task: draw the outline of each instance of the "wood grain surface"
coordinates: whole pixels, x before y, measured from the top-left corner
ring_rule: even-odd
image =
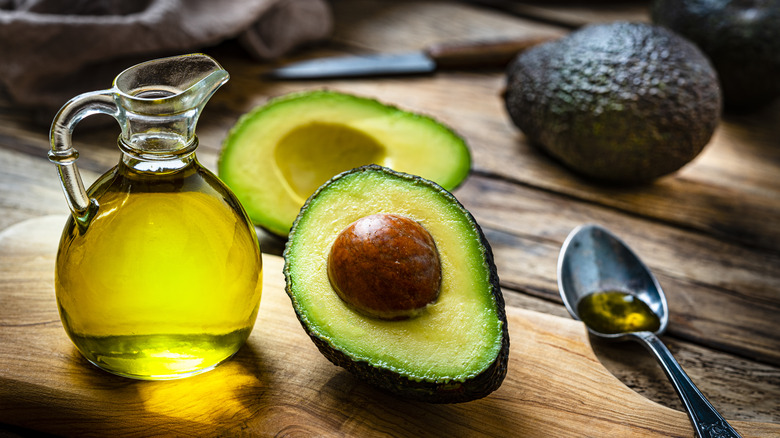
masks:
[[[686,414],[655,404],[628,388],[606,370],[592,351],[584,325],[572,320],[517,308],[508,309],[511,346],[508,376],[501,388],[482,400],[456,405],[435,405],[406,401],[374,389],[324,359],[302,329],[284,292],[283,261],[279,256],[264,255],[264,290],[256,326],[247,343],[235,357],[208,373],[187,379],[160,382],[134,381],[107,374],[86,362],[70,343],[59,321],[53,286],[53,263],[64,217],[56,215],[21,222],[0,233],[0,295],[4,297],[0,318],[0,422],[67,436],[106,435],[110,430],[127,436],[172,435],[222,435],[369,436],[379,434],[397,436],[573,436],[587,428],[589,436],[687,436],[692,432]],[[780,424],[733,422],[743,436],[769,436],[780,434]]]

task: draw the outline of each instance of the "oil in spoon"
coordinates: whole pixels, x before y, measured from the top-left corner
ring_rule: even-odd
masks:
[[[644,331],[656,332],[660,327],[660,319],[644,301],[628,293],[617,291],[600,291],[582,297],[577,304],[578,315],[587,326],[596,331],[605,334],[615,334]]]

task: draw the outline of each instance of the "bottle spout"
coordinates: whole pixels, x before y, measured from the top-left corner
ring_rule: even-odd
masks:
[[[149,61],[130,67],[118,75],[114,82],[114,96],[119,109],[118,120],[122,128],[122,140],[125,146],[140,153],[160,153],[173,152],[194,143],[195,128],[202,109],[218,88],[228,81],[230,75],[216,60],[204,54],[188,54]],[[151,142],[150,137],[157,137]],[[149,150],[150,146],[156,150]]]
[[[216,60],[204,54],[188,54],[149,61],[130,67],[117,76],[114,83],[121,106],[135,113],[151,115],[169,115],[176,114],[196,108],[202,108],[215,91],[229,79],[229,74]]]

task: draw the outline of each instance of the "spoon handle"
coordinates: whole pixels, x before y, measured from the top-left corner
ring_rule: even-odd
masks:
[[[704,438],[712,438],[741,437],[718,412],[710,403],[691,380],[662,341],[654,334],[650,332],[636,332],[632,334],[640,340],[654,354],[676,390],[686,409],[697,436]]]

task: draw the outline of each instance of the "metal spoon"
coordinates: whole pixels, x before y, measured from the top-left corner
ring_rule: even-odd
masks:
[[[709,402],[694,384],[663,343],[657,336],[664,332],[668,323],[668,308],[666,298],[658,282],[644,263],[621,240],[604,228],[597,225],[589,224],[574,229],[563,244],[558,261],[558,283],[561,296],[566,307],[574,319],[581,320],[578,310],[578,303],[584,297],[597,292],[614,291],[625,292],[645,303],[658,317],[657,329],[653,331],[624,331],[617,333],[603,333],[594,329],[588,321],[584,321],[590,333],[599,337],[616,340],[631,339],[640,342],[653,353],[671,382],[684,405],[694,429],[699,437],[741,437]]]

